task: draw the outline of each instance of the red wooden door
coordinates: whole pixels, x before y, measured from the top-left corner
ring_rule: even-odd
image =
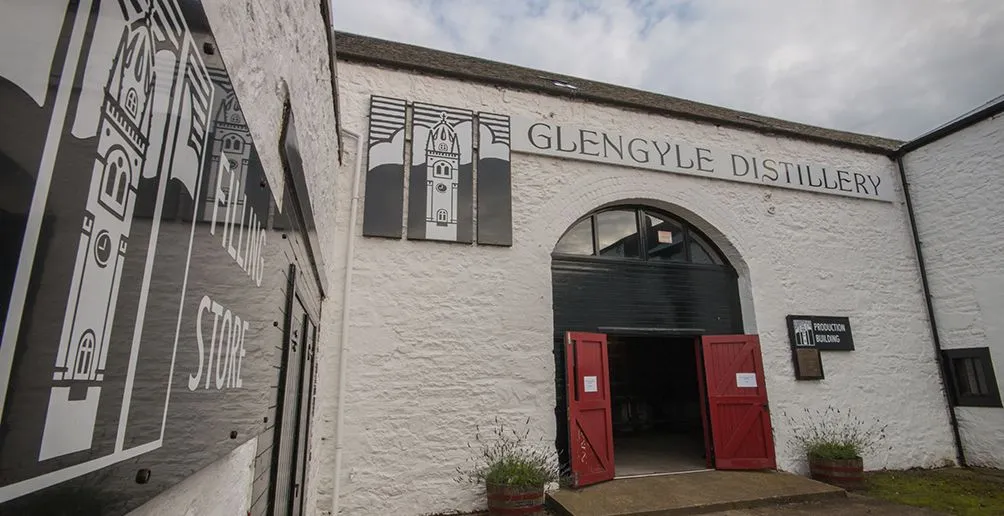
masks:
[[[711,427],[715,453],[715,464],[717,469],[776,469],[776,461],[758,335],[730,335],[726,336],[703,336],[702,342]]]
[[[577,487],[613,479],[614,475],[612,427],[608,359],[606,334],[567,332],[566,337],[566,372],[569,430],[569,454],[573,483]]]

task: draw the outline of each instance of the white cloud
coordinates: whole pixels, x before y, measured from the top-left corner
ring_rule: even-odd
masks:
[[[334,0],[335,25],[338,29],[618,84],[811,124],[902,139],[912,138],[1004,92],[1004,3],[999,0],[776,0],[752,2],[740,0],[515,0],[497,1],[459,0]]]

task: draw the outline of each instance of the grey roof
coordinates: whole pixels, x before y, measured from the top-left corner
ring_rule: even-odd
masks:
[[[338,60],[363,63],[451,78],[466,80],[643,111],[658,114],[747,129],[762,133],[775,134],[838,145],[890,155],[902,145],[901,141],[812,126],[725,108],[645,91],[558,74],[422,47],[336,31],[336,52]],[[555,84],[556,82],[574,85],[575,89]]]

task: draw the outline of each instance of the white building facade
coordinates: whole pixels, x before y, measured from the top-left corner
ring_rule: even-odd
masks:
[[[519,83],[523,78],[504,77],[505,65],[347,35],[339,35],[339,83],[343,127],[365,133],[371,95],[511,116],[512,246],[460,245],[431,241],[361,237],[362,223],[353,228],[338,226],[355,244],[345,346],[347,369],[338,508],[340,514],[414,514],[477,510],[484,495],[454,481],[454,470],[466,460],[478,426],[490,425],[495,417],[516,423],[527,420],[545,440],[560,441],[560,369],[555,360],[556,307],[552,263],[559,238],[585,216],[610,207],[635,206],[676,217],[712,243],[736,271],[741,333],[759,336],[778,469],[804,473],[804,458],[790,446],[794,430],[785,417],[809,409],[841,408],[888,425],[884,442],[865,457],[866,469],[933,467],[956,464],[956,448],[928,320],[909,217],[894,155],[899,143],[766,120],[758,130],[729,111],[685,103],[667,107],[649,99],[610,100],[602,85],[563,77],[556,79],[579,88],[569,91],[542,79],[536,89]],[[853,328],[854,351],[822,353],[825,380],[796,381],[786,317],[797,312],[848,317]],[[692,156],[665,153],[661,143],[625,145],[621,156],[562,158],[556,148],[598,142],[598,150],[617,135],[669,141]],[[700,177],[699,169],[728,163],[729,152],[769,166],[782,171],[766,179]],[[813,192],[805,163],[830,165],[849,172],[824,181],[847,195]],[[657,170],[656,153],[697,170]],[[623,166],[630,152],[637,156],[648,150],[648,163]],[[549,151],[529,149],[544,136],[550,136]],[[547,123],[550,133],[533,135],[535,122]],[[472,61],[487,68],[468,74]],[[568,127],[586,129],[569,138]]]
[[[939,342],[966,463],[970,465],[997,468],[1004,468],[1004,411],[1001,407],[1001,383],[996,377],[1004,366],[1004,328],[1001,317],[1004,306],[1004,243],[1000,228],[1004,221],[1004,212],[999,201],[1004,192],[1000,174],[1004,159],[1004,124],[1001,117],[1004,103],[998,102],[907,145],[902,158],[909,188]]]
[[[911,143],[812,127],[614,86],[349,34],[333,35],[327,7],[311,2],[190,3],[156,0],[162,12],[198,7],[199,21],[183,38],[203,88],[214,88],[213,102],[189,96],[214,132],[196,166],[176,166],[193,177],[141,176],[149,156],[147,109],[168,110],[143,95],[157,69],[112,69],[111,82],[86,79],[106,91],[92,138],[96,147],[84,208],[92,215],[69,233],[81,249],[66,280],[83,301],[57,320],[58,352],[42,373],[48,407],[37,462],[91,449],[100,392],[115,379],[105,369],[106,353],[121,354],[99,331],[115,322],[108,308],[120,289],[137,288],[120,278],[116,257],[154,247],[131,221],[135,206],[159,206],[179,177],[192,193],[187,215],[147,216],[165,248],[188,239],[175,256],[164,251],[157,264],[193,263],[191,282],[208,292],[191,310],[212,347],[217,332],[208,315],[247,302],[230,327],[228,344],[216,347],[215,391],[201,383],[203,336],[181,339],[182,315],[128,340],[135,350],[155,349],[157,335],[174,332],[179,363],[169,408],[146,401],[161,429],[156,443],[125,442],[125,425],[106,463],[136,498],[120,505],[135,514],[438,514],[482,510],[484,492],[455,478],[472,454],[469,444],[497,421],[529,429],[573,469],[583,432],[570,432],[570,404],[596,390],[612,392],[607,419],[613,458],[629,457],[630,438],[657,428],[686,445],[693,468],[722,466],[728,452],[716,442],[720,421],[700,408],[709,405],[712,340],[741,344],[754,358],[726,371],[724,389],[755,389],[758,431],[751,430],[743,450],[768,467],[804,475],[808,465],[792,443],[804,412],[837,409],[885,426],[884,438],[863,457],[866,469],[934,468],[958,463],[1004,468],[1004,411],[994,366],[1004,363],[1002,245],[999,237],[1003,124],[1000,103]],[[207,423],[203,436],[167,432],[168,444],[204,460],[183,473],[133,469],[163,445],[168,417],[177,414]],[[40,469],[0,487],[1,504],[77,479]],[[604,342],[599,374],[580,372],[575,340],[585,336]],[[26,87],[16,106],[42,117],[45,95]],[[178,275],[155,284],[177,308]],[[285,370],[298,343],[302,376],[288,381]],[[141,199],[136,184],[156,177],[160,195]],[[634,465],[616,461],[601,473],[622,476]],[[136,22],[134,51],[143,51],[144,23]],[[233,417],[216,409],[251,398]],[[195,437],[228,451],[209,457]],[[69,421],[81,421],[91,432],[70,432]],[[0,59],[0,79],[17,78]],[[676,399],[674,378],[691,394]],[[638,395],[632,376],[650,381]],[[149,318],[168,310],[154,302]],[[15,156],[8,136],[0,149]]]

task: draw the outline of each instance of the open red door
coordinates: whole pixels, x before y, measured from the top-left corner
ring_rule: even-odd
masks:
[[[569,440],[569,456],[574,487],[578,487],[614,479],[613,445],[610,390],[609,385],[607,343],[606,334],[567,332],[566,337],[566,370]]]
[[[732,335],[727,336],[705,336],[701,338],[703,352],[711,427],[715,453],[715,464],[717,469],[776,469],[776,461],[758,335]]]

